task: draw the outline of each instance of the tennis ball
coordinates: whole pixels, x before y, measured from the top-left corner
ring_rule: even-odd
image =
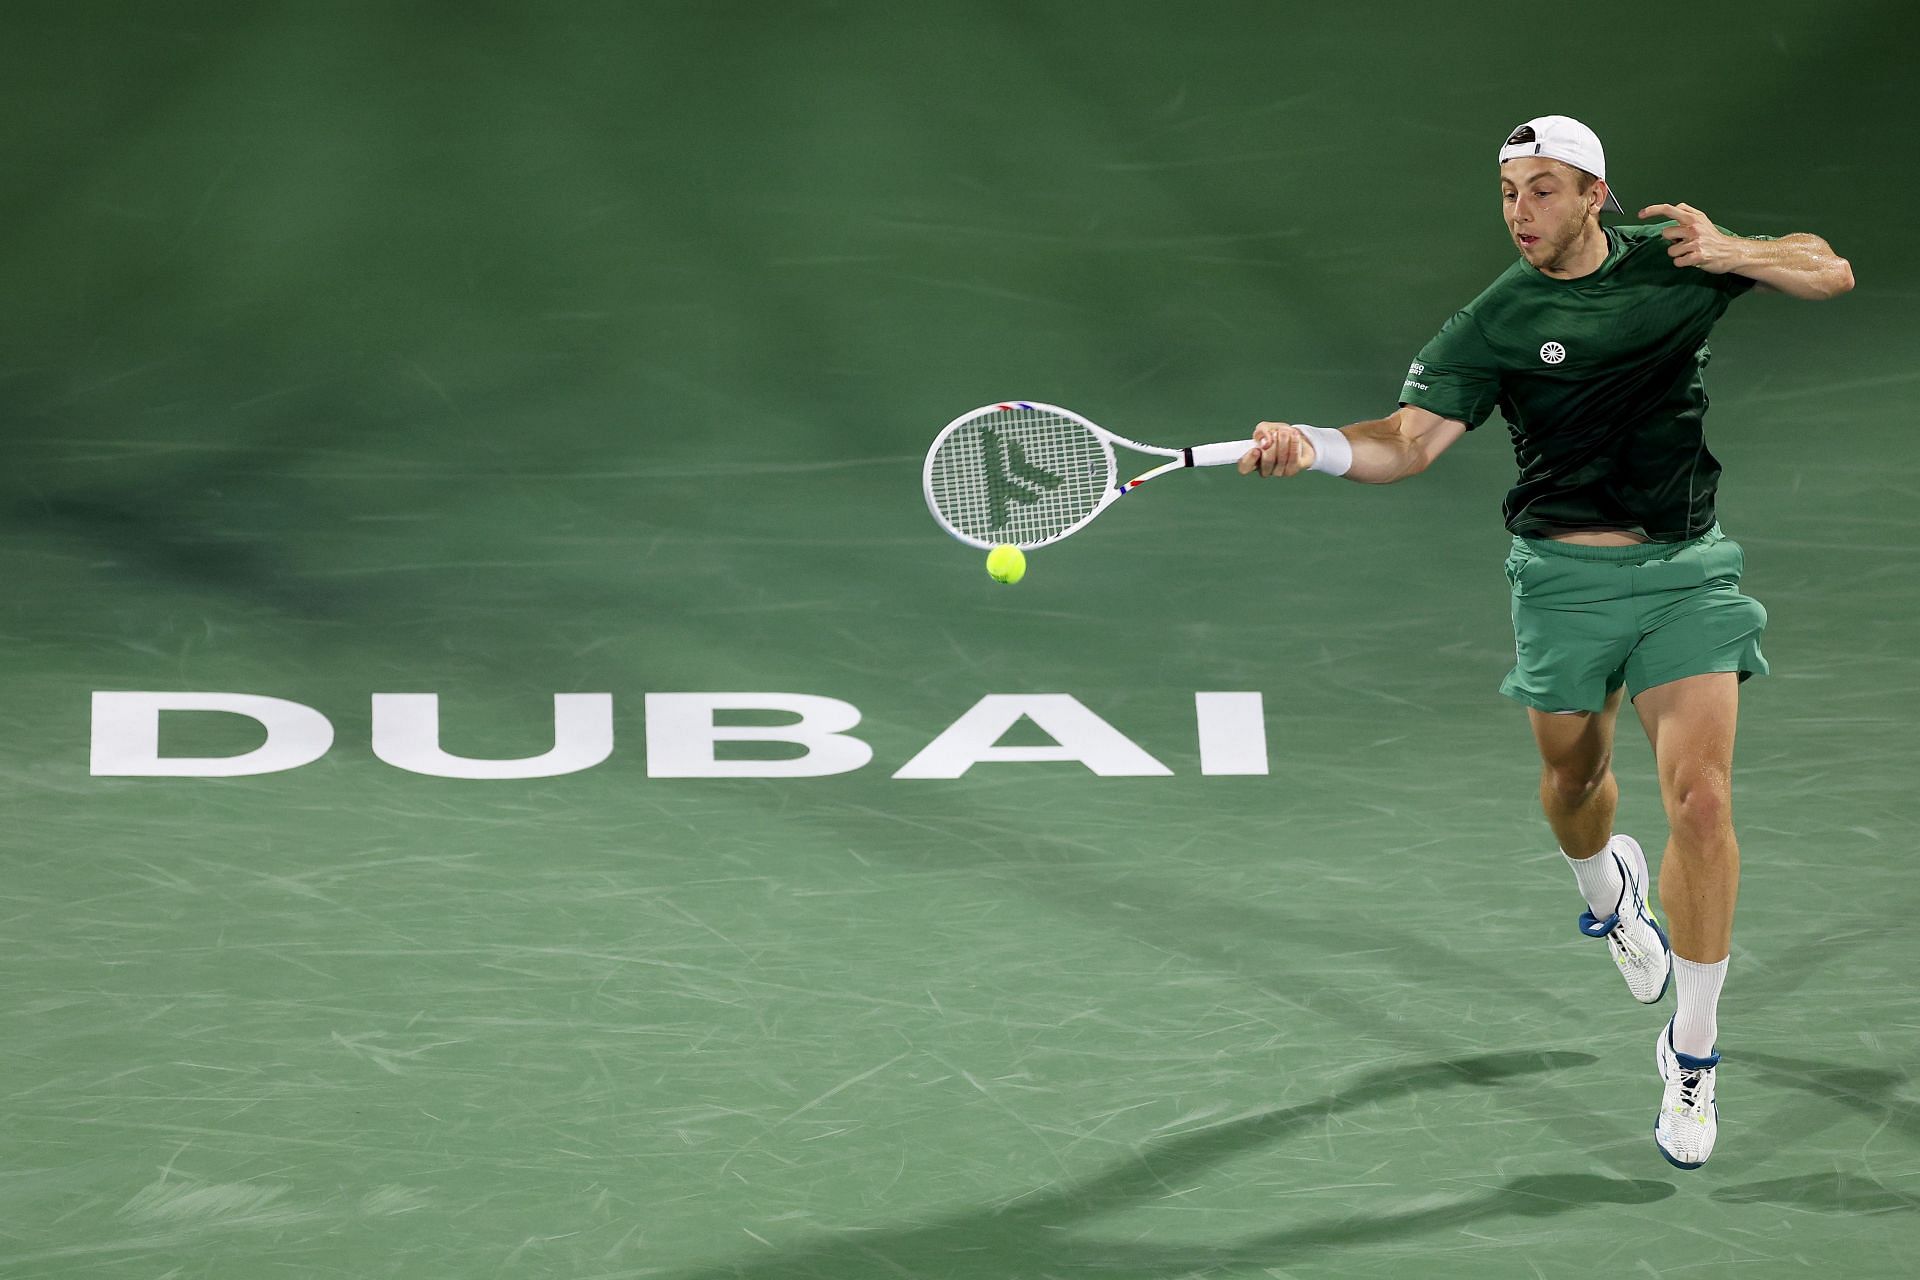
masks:
[[[994,547],[989,553],[986,560],[987,573],[995,580],[1004,584],[1018,583],[1023,577],[1026,570],[1025,554],[1017,547],[1005,544]]]

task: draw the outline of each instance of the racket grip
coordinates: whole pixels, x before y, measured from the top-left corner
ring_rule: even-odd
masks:
[[[1191,466],[1213,466],[1234,464],[1250,450],[1256,447],[1251,439],[1238,440],[1192,446],[1186,452]]]

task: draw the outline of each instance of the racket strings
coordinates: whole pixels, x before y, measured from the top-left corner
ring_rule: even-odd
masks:
[[[935,452],[929,474],[929,490],[936,509],[947,522],[967,536],[990,542],[1030,545],[1062,533],[1090,515],[1113,485],[1112,460],[1098,435],[1079,422],[1029,405],[1001,406],[953,429]]]

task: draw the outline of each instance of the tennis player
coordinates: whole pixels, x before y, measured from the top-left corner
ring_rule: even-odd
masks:
[[[1727,970],[1740,860],[1731,817],[1731,772],[1740,682],[1769,670],[1759,645],[1767,613],[1738,589],[1745,555],[1715,522],[1719,464],[1703,441],[1708,334],[1734,299],[1756,288],[1803,299],[1829,299],[1854,287],[1850,265],[1816,234],[1739,238],[1686,203],[1642,207],[1643,226],[1602,226],[1601,212],[1619,212],[1599,138],[1578,120],[1550,114],[1518,126],[1498,151],[1503,221],[1520,258],[1428,341],[1409,370],[1396,413],[1337,429],[1261,422],[1239,472],[1288,477],[1310,470],[1378,485],[1416,476],[1497,407],[1508,425],[1520,474],[1504,503],[1516,662],[1500,690],[1526,706],[1543,765],[1539,793],[1545,815],[1587,904],[1578,928],[1608,951],[1636,1001],[1656,1004],[1672,982],[1678,1008],[1655,1045],[1664,1092],[1653,1131],[1662,1156],[1681,1169],[1704,1165],[1716,1141],[1717,1001]],[[1669,834],[1658,883],[1667,932],[1649,909],[1647,860],[1635,840],[1612,830],[1617,798],[1610,751],[1623,692],[1629,694],[1654,750]]]

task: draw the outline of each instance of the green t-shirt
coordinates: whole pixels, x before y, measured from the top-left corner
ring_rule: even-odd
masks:
[[[1733,299],[1753,286],[1751,278],[1674,266],[1660,232],[1667,224],[1605,228],[1610,253],[1599,270],[1575,280],[1553,279],[1520,260],[1449,321],[1420,352],[1402,388],[1400,401],[1476,427],[1498,406],[1509,427],[1520,475],[1504,501],[1505,524],[1516,536],[1539,537],[1582,528],[1623,528],[1659,542],[1697,538],[1713,526],[1720,464],[1706,448],[1702,423],[1708,402],[1702,374],[1710,355],[1706,337]]]

